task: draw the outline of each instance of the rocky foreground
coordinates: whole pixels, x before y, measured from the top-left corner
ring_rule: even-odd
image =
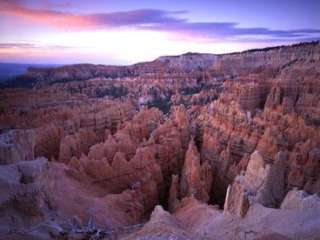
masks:
[[[129,66],[77,65],[48,69],[31,69],[0,90],[0,239],[262,239],[320,239],[320,42],[313,42],[290,46],[253,50],[240,53],[217,55],[188,53],[180,56],[161,57],[152,62],[141,63]]]

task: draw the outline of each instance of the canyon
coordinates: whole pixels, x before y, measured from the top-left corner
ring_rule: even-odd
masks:
[[[163,56],[152,61],[126,66],[113,66],[82,64],[49,68],[31,68],[24,74],[2,85],[0,95],[0,239],[213,239],[320,239],[320,41],[219,55],[210,54],[188,53],[178,56]]]

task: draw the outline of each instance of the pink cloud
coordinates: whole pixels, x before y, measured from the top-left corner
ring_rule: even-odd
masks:
[[[13,1],[0,1],[0,11],[10,16],[22,18],[39,23],[50,26],[61,28],[81,28],[88,27],[93,25],[89,19],[84,17],[80,15],[75,15],[67,13],[42,9],[41,10],[28,8],[23,5],[22,1],[15,0]]]
[[[156,9],[141,9],[129,11],[88,14],[76,14],[60,11],[55,11],[47,9],[33,9],[25,6],[21,0],[2,0],[0,3],[0,11],[8,15],[25,19],[31,21],[60,29],[72,29],[76,30],[101,29],[128,27],[134,28],[140,30],[146,30],[168,32],[178,35],[192,36],[198,39],[215,39],[222,40],[244,37],[250,39],[254,42],[256,36],[264,37],[267,40],[277,39],[288,40],[296,40],[306,38],[319,39],[320,31],[319,29],[276,30],[262,27],[248,28],[239,27],[238,23],[230,22],[192,22],[187,19],[181,18],[181,14],[186,13],[182,11],[175,12]]]

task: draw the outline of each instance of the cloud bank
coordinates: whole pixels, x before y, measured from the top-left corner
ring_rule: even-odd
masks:
[[[63,30],[73,30],[78,31],[92,29],[98,29],[131,28],[139,30],[164,31],[178,35],[189,36],[196,38],[226,40],[236,39],[240,42],[242,37],[244,41],[257,40],[275,41],[309,39],[319,39],[320,33],[320,29],[299,29],[287,30],[271,29],[263,27],[256,27],[248,28],[240,27],[238,23],[234,22],[193,22],[183,17],[184,11],[166,11],[158,9],[141,9],[129,11],[96,13],[92,14],[77,14],[60,11],[53,11],[49,9],[36,9],[30,8],[23,4],[24,1],[18,0],[8,1],[10,0],[2,0],[0,3],[0,12],[10,16],[23,19]]]

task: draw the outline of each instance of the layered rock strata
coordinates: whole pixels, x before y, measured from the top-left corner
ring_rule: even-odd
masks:
[[[188,53],[180,56],[162,57],[154,61],[122,67],[85,65],[66,66],[55,69],[30,69],[26,76],[21,76],[27,88],[0,89],[0,169],[1,173],[0,234],[6,239],[18,239],[22,237],[34,239],[71,239],[76,237],[88,238],[96,234],[112,234],[128,226],[140,226],[131,234],[121,232],[119,237],[137,238],[154,237],[156,233],[165,238],[195,239],[199,237],[207,239],[260,239],[275,237],[307,239],[318,235],[319,210],[317,194],[320,190],[320,94],[319,81],[320,48],[319,41],[291,46],[262,49],[230,54],[218,55]],[[18,78],[10,87],[21,86]],[[151,221],[144,225],[150,215]],[[284,222],[291,226],[286,228]]]

